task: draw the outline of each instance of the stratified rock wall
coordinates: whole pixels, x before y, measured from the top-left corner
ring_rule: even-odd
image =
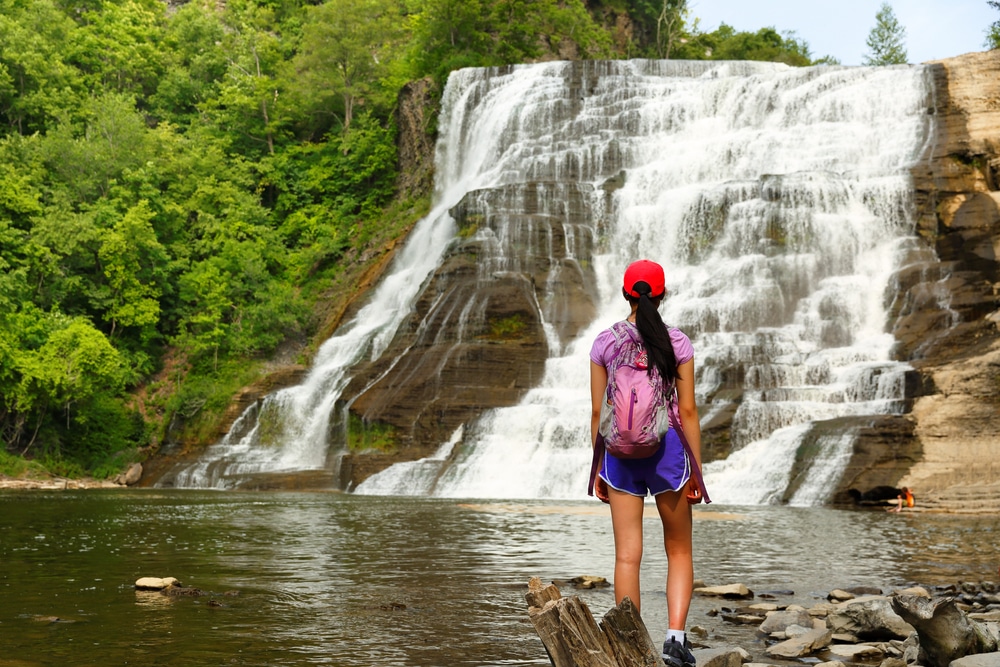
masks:
[[[551,343],[542,323],[549,323],[555,344],[562,345],[575,337],[595,316],[594,297],[586,288],[597,283],[590,268],[594,242],[593,205],[584,201],[596,195],[589,186],[574,183],[532,182],[468,193],[450,212],[459,226],[459,235],[386,352],[375,361],[357,370],[345,391],[330,433],[335,450],[346,444],[348,451],[341,464],[341,483],[348,488],[395,462],[429,456],[459,428],[489,409],[512,405],[541,380]],[[355,443],[373,433],[389,434],[380,443],[387,452],[356,451]]]
[[[934,80],[936,131],[925,159],[913,170],[920,237],[926,242],[926,249],[915,249],[911,261],[897,276],[895,293],[889,294],[898,357],[913,364],[921,374],[909,416],[920,454],[916,461],[887,467],[879,454],[872,459],[873,441],[861,442],[841,486],[863,489],[883,484],[911,486],[924,506],[949,507],[949,498],[967,498],[956,487],[981,487],[981,494],[1000,495],[1000,485],[988,486],[1000,478],[1000,228],[1000,51],[970,54],[930,64],[930,73]],[[898,437],[886,441],[886,452],[898,444]]]

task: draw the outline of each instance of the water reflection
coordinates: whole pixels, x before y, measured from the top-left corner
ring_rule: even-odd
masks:
[[[528,620],[522,595],[529,576],[563,580],[583,574],[611,577],[613,556],[607,508],[595,502],[466,502],[440,499],[362,497],[333,494],[223,494],[195,492],[69,492],[0,493],[4,530],[0,532],[0,641],[4,657],[41,665],[86,664],[401,665],[544,665],[549,663]],[[697,576],[709,583],[743,582],[756,591],[792,589],[792,600],[809,604],[832,588],[854,585],[900,586],[912,581],[933,584],[993,578],[1000,519],[780,507],[715,507],[699,509],[695,526]],[[649,517],[643,585],[644,618],[655,635],[666,627],[662,582],[666,567],[655,517]],[[171,576],[214,595],[176,598],[136,593],[131,584],[141,576]],[[710,640],[724,644],[736,631],[705,614],[718,602],[696,598],[690,619],[711,630]],[[610,589],[580,592],[597,616],[614,604]],[[220,595],[235,589],[238,598]]]

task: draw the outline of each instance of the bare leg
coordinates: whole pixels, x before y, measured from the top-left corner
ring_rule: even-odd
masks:
[[[635,496],[609,488],[609,497],[611,509],[615,549],[614,589],[616,604],[620,604],[626,596],[630,598],[638,611],[640,607],[639,571],[642,555],[642,532],[643,498]]]
[[[667,492],[656,496],[656,505],[663,525],[665,550],[668,560],[668,570],[666,586],[666,593],[668,608],[669,628],[673,630],[684,630],[693,592],[693,583],[692,514],[690,504],[686,501],[684,490],[677,492]]]

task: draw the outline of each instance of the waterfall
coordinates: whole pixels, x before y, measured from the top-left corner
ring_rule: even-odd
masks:
[[[573,342],[552,347],[542,380],[514,407],[490,410],[431,458],[420,461],[420,475],[405,475],[392,468],[363,482],[356,493],[523,498],[580,498],[585,492],[589,462],[589,346],[597,333],[628,313],[619,285],[623,268],[635,258],[651,258],[665,265],[669,296],[660,309],[665,321],[689,334],[695,347],[696,391],[704,424],[730,415],[732,454],[706,466],[706,481],[715,501],[739,504],[775,503],[787,490],[796,454],[815,423],[841,417],[900,413],[904,410],[903,375],[908,367],[891,359],[893,339],[886,331],[889,277],[910,257],[915,240],[910,170],[932,139],[929,74],[920,66],[865,68],[826,67],[792,68],[777,63],[629,61],[592,63],[549,63],[503,69],[463,70],[452,75],[445,98],[464,105],[461,135],[448,128],[439,161],[449,182],[474,182],[480,187],[539,180],[572,181],[591,185],[598,253],[592,259],[601,301],[596,319]],[[824,502],[855,437],[848,432],[814,438],[821,451],[790,500],[794,505]],[[491,109],[501,101],[509,115],[501,120]]]
[[[318,471],[335,476],[339,449],[330,445],[331,415],[358,365],[382,357],[459,232],[453,214],[501,217],[530,199],[516,225],[465,226],[492,252],[481,257],[479,275],[530,273],[511,249],[537,241],[566,247],[535,250],[552,266],[536,302],[550,353],[541,378],[517,405],[488,411],[463,425],[429,457],[392,467],[367,479],[355,493],[522,498],[582,498],[589,462],[589,347],[597,333],[628,313],[619,292],[622,269],[633,259],[647,257],[665,265],[669,295],[660,309],[665,321],[689,334],[695,347],[696,389],[704,427],[731,423],[728,457],[706,465],[706,480],[715,501],[740,504],[780,502],[811,504],[824,502],[853,446],[854,431],[817,433],[817,426],[840,418],[903,412],[905,364],[892,361],[893,337],[886,332],[890,276],[921,251],[914,234],[911,169],[933,137],[929,74],[924,67],[790,67],[774,63],[637,60],[540,64],[454,72],[443,92],[433,211],[417,225],[364,307],[321,346],[303,384],[273,393],[242,415],[230,432],[196,461],[162,478],[161,486],[232,488],[257,475],[286,471]],[[592,323],[577,330],[567,305],[568,277],[552,259],[561,257],[583,266],[598,304]],[[540,235],[532,224],[558,208],[586,207],[582,222]],[[454,292],[442,291],[433,302],[457,317],[459,337],[474,302],[437,304]],[[796,458],[804,448],[814,452],[809,469],[793,474]],[[391,381],[394,363],[383,374]]]

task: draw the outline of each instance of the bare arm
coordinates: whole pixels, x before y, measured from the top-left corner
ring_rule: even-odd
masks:
[[[591,444],[595,447],[599,427],[599,423],[603,404],[606,400],[607,380],[608,380],[606,368],[592,361],[591,362],[591,394],[592,404],[591,427]]]
[[[684,433],[698,466],[701,467],[701,438],[700,423],[695,395],[694,376],[695,378],[694,360],[692,359],[678,366],[678,376],[676,382],[678,401],[678,407]],[[688,484],[688,499],[694,502],[700,501],[701,496],[696,484]]]
[[[592,447],[596,447],[597,437],[600,424],[600,418],[603,404],[606,400],[607,379],[607,371],[605,367],[591,361],[591,394],[592,404],[591,427],[591,441]],[[609,503],[608,488],[605,482],[598,476],[595,481],[594,492],[597,498],[605,503]],[[600,466],[596,472],[600,474]],[[598,465],[603,465],[602,460]]]

